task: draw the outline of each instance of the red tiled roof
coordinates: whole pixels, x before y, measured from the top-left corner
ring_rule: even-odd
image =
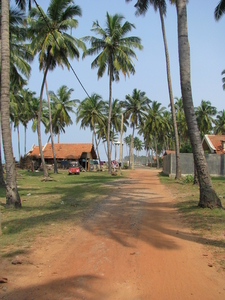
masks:
[[[79,159],[82,155],[82,153],[92,153],[92,158],[96,159],[97,157],[94,147],[91,143],[78,144],[56,143],[54,146],[56,159]],[[43,150],[44,158],[48,159],[53,158],[52,149],[52,145],[48,142],[43,148]],[[31,152],[27,155],[32,156],[33,156],[37,158],[40,157],[39,151],[39,147],[35,146]]]
[[[225,151],[222,146],[222,141],[224,141],[225,143],[225,135],[205,135],[203,142],[205,139],[210,149],[214,150],[217,154],[225,154]]]
[[[171,154],[175,154],[175,150],[165,150],[165,152],[163,156]]]

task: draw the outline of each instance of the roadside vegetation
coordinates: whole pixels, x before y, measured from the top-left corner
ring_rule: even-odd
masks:
[[[107,172],[83,172],[79,175],[74,175],[68,176],[68,171],[60,170],[58,174],[54,174],[52,170],[50,174],[51,181],[43,181],[43,172],[30,172],[22,170],[17,170],[17,183],[21,198],[22,204],[22,209],[17,209],[13,207],[6,208],[5,201],[5,188],[0,188],[0,206],[2,221],[2,231],[0,247],[0,256],[5,257],[10,257],[24,253],[32,246],[32,242],[38,237],[44,237],[55,234],[60,235],[66,230],[72,230],[74,225],[78,223],[83,218],[88,217],[88,212],[93,206],[102,201],[109,192],[109,186],[105,186],[108,182],[119,178],[107,174]]]
[[[167,186],[167,188],[171,190],[176,200],[175,205],[183,220],[202,243],[211,248],[214,254],[215,260],[220,264],[220,270],[225,271],[225,210],[217,209],[203,209],[197,206],[199,191],[199,185],[193,185],[193,175],[184,176],[182,180],[178,181],[170,178],[160,173],[160,181]],[[223,207],[225,207],[225,191],[224,187],[225,183],[225,177],[212,177],[212,181],[216,192],[222,203]]]

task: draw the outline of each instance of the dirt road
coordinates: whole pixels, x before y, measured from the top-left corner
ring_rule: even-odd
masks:
[[[6,291],[0,290],[0,299],[17,300],[43,300],[48,299],[71,300],[75,299],[96,300],[163,300],[190,299],[194,300],[225,299],[225,273],[218,273],[213,263],[210,252],[203,246],[196,239],[184,225],[174,207],[173,197],[159,181],[156,171],[147,169],[141,170],[137,169],[130,173],[129,179],[123,179],[110,184],[110,191],[113,184],[113,192],[108,195],[101,204],[96,205],[84,218],[79,225],[71,229],[62,236],[39,240],[34,247],[28,263],[14,266],[9,264],[4,275],[9,278]]]

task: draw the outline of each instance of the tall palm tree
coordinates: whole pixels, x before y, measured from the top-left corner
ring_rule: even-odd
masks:
[[[225,12],[225,0],[220,0],[220,1],[216,7],[214,13],[215,19],[218,21],[222,16]]]
[[[201,140],[204,136],[204,135],[211,132],[213,128],[212,126],[213,120],[213,116],[215,116],[217,112],[216,107],[214,107],[212,106],[210,101],[206,101],[202,100],[201,103],[195,110],[197,118],[198,125],[201,137]]]
[[[103,101],[101,96],[95,93],[94,93],[89,97],[85,98],[79,105],[77,109],[76,116],[77,116],[76,121],[77,125],[80,120],[81,122],[81,126],[79,127],[83,128],[90,127],[90,128],[93,132],[92,137],[92,142],[93,146],[95,140],[96,148],[97,152],[99,161],[100,161],[100,158],[98,149],[98,145],[96,135],[96,126],[97,124],[104,125],[104,116],[102,112],[105,110],[105,102]]]
[[[207,207],[211,208],[216,207],[222,207],[221,201],[214,190],[203,150],[199,131],[192,98],[192,94],[190,72],[190,50],[188,36],[187,23],[187,19],[186,0],[176,0],[177,15],[178,23],[178,42],[179,54],[180,76],[182,95],[185,114],[186,120],[187,122],[189,135],[194,157],[194,161],[198,176],[198,179],[200,187],[200,197],[198,205],[201,207]]]
[[[44,176],[48,176],[48,174],[44,159],[42,148],[40,125],[42,101],[44,86],[48,71],[54,69],[58,65],[62,66],[66,65],[69,70],[70,66],[67,57],[74,58],[74,57],[79,58],[79,52],[77,47],[85,48],[83,42],[71,36],[66,31],[71,28],[76,28],[78,25],[78,21],[73,16],[81,16],[81,10],[79,6],[73,4],[73,0],[51,0],[46,15],[40,7],[31,9],[30,18],[28,18],[29,28],[29,33],[32,40],[30,46],[34,55],[39,53],[40,70],[44,71],[43,80],[40,93],[40,103],[37,128],[38,134],[39,148],[44,172]]]
[[[124,18],[121,14],[110,15],[107,11],[106,16],[106,26],[104,29],[99,25],[98,21],[93,22],[92,31],[101,38],[89,36],[83,38],[84,41],[88,41],[91,43],[91,47],[84,52],[83,57],[97,54],[97,56],[94,60],[91,65],[92,68],[98,68],[98,73],[97,71],[98,78],[102,77],[106,70],[107,70],[109,77],[109,113],[108,117],[107,140],[108,161],[109,173],[111,173],[111,158],[110,135],[112,91],[112,81],[119,81],[119,73],[122,72],[124,76],[136,73],[135,72],[134,64],[132,58],[136,58],[136,53],[132,50],[136,48],[140,50],[143,49],[140,38],[132,36],[127,37],[127,35],[135,26],[127,21],[122,24]]]
[[[14,161],[13,156],[11,136],[9,120],[9,101],[10,79],[10,58],[9,35],[9,1],[1,1],[1,118],[2,130],[3,146],[5,155],[6,171],[6,201],[7,205],[13,205],[16,207],[21,207],[21,200],[18,191],[16,181],[16,173]]]
[[[154,138],[154,143],[156,156],[157,162],[157,168],[159,168],[159,162],[157,144],[157,140],[164,128],[164,121],[162,117],[163,112],[165,111],[165,107],[161,107],[161,103],[157,102],[158,101],[153,101],[151,107],[149,107],[148,114],[146,121],[144,125],[144,131],[147,131],[150,136],[151,134]]]
[[[225,110],[219,112],[218,113],[215,120],[214,121],[215,127],[214,125],[214,130],[215,134],[218,134],[225,135]]]
[[[128,94],[127,96],[126,94],[126,100],[125,100],[123,105],[124,109],[124,114],[125,120],[130,118],[130,124],[132,128],[132,135],[130,151],[130,163],[132,170],[134,167],[134,143],[133,145],[134,134],[136,127],[143,122],[146,116],[146,112],[150,101],[146,95],[146,93],[142,91],[135,88],[133,91],[132,95]]]

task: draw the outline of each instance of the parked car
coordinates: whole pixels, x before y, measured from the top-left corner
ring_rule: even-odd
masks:
[[[78,162],[74,162],[70,163],[68,171],[70,176],[72,174],[79,175],[80,175],[80,170]]]

